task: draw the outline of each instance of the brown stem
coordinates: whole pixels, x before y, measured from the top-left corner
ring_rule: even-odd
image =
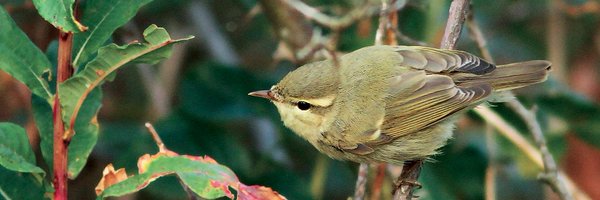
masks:
[[[66,134],[63,120],[62,119],[59,95],[59,85],[70,77],[72,76],[73,70],[71,63],[72,44],[73,34],[60,31],[59,36],[58,62],[57,77],[56,94],[54,98],[53,113],[53,122],[54,126],[53,133],[53,147],[54,151],[53,156],[53,183],[55,191],[54,196],[54,200],[67,200],[67,187],[68,181],[67,177],[68,145],[71,138],[63,138]]]
[[[381,163],[377,165],[376,172],[371,189],[371,194],[370,199],[380,199],[382,187],[384,182],[386,173],[385,173],[387,168],[387,164],[383,163]]]
[[[396,38],[396,31],[394,31],[398,29],[398,14],[399,13],[394,10],[390,9],[388,16],[387,15],[388,21],[388,26],[385,32],[386,38],[384,42],[385,44],[390,45],[398,45],[398,42]],[[397,0],[390,0],[390,5],[395,5]]]
[[[403,166],[402,172],[398,178],[397,184],[397,188],[395,188],[394,195],[394,200],[411,200],[413,197],[413,193],[416,188],[421,188],[420,184],[418,183],[418,179],[424,160],[415,160],[413,161],[406,161]]]
[[[68,146],[72,135],[65,131],[64,121],[62,119],[62,113],[60,103],[59,92],[60,84],[68,79],[73,75],[74,69],[72,63],[73,32],[64,32],[60,30],[58,39],[59,43],[58,49],[57,68],[57,81],[53,107],[53,172],[54,200],[66,200],[68,196]],[[76,17],[78,13],[78,1],[76,0],[73,4],[73,9]],[[69,130],[73,130],[72,126]]]
[[[394,6],[397,4],[397,0],[391,0],[387,1],[382,2],[381,10],[379,18],[379,27],[378,27],[375,39],[375,44],[378,45],[384,44],[387,45],[398,45],[396,33],[398,32],[397,23],[398,25],[398,18],[397,11]]]
[[[146,127],[148,131],[152,136],[159,149],[160,152],[163,152],[168,151],[168,150],[164,144],[162,140],[155,129],[151,123],[147,122],[146,124],[145,122],[145,127]]]
[[[446,49],[454,49],[460,35],[464,21],[465,21],[470,3],[470,0],[454,0],[451,4],[449,11],[449,15],[441,45],[441,48]]]

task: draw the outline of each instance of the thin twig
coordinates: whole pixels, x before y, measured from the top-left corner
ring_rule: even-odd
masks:
[[[385,163],[379,163],[381,164],[377,164],[375,176],[371,189],[371,194],[369,199],[380,199],[381,195],[382,188],[385,178],[387,168],[387,164]]]
[[[558,173],[557,165],[549,151],[540,126],[536,118],[535,112],[536,108],[529,110],[524,107],[518,100],[508,101],[507,105],[517,112],[523,119],[527,125],[537,144],[541,152],[542,159],[544,166],[544,172],[539,175],[539,178],[546,183],[559,195],[562,200],[569,200],[574,198],[571,193],[567,188],[564,182],[559,178]]]
[[[398,17],[397,10],[405,5],[407,1],[401,1],[393,0],[389,0],[389,2],[383,1],[382,4],[379,19],[379,26],[376,33],[375,40],[375,44],[378,45],[384,44],[389,45],[398,45],[397,38],[398,36],[395,34],[400,31],[398,31]]]
[[[160,153],[165,153],[169,151],[164,144],[162,140],[157,132],[151,123],[147,122],[146,121],[145,126],[150,134],[151,134],[153,139],[157,145]],[[195,200],[199,199],[197,195],[185,184],[179,176],[177,176],[179,182],[183,188],[187,195],[189,200]]]
[[[558,172],[556,164],[552,156],[549,152],[540,126],[536,118],[533,110],[527,110],[516,98],[506,103],[515,111],[522,117],[532,134],[541,152],[542,159],[545,172],[540,175],[540,179],[547,183],[563,200],[568,199],[572,199],[573,197],[563,181],[558,177]],[[472,15],[470,14],[467,22],[469,26],[469,31],[478,45],[485,59],[492,62],[494,61],[487,47],[487,43],[478,24],[473,19]]]
[[[167,150],[168,150],[161,139],[157,132],[151,123],[147,122],[146,124],[145,122],[145,126],[150,134],[151,134],[153,139],[157,145],[159,149],[160,152],[164,152]]]
[[[455,47],[461,32],[463,24],[466,18],[469,8],[470,0],[453,0],[450,6],[448,19],[443,38],[440,46],[444,49],[454,49]]]
[[[475,41],[478,46],[478,47],[482,54],[483,58],[490,62],[495,63],[493,58],[488,48],[487,47],[487,41],[484,36],[479,26],[475,21],[473,17],[473,12],[470,12],[467,19],[467,25],[470,35]]]
[[[410,45],[423,46],[428,46],[430,47],[434,45],[432,45],[428,43],[414,39],[402,33],[399,29],[395,29],[395,34],[398,40],[400,40],[405,42]]]
[[[475,109],[474,111],[484,119],[487,123],[491,125],[503,136],[510,141],[530,159],[536,166],[540,168],[544,168],[544,164],[542,158],[541,153],[520,134],[515,128],[510,125],[505,121],[496,113],[488,107],[482,106]],[[558,173],[558,177],[562,177],[567,187],[576,194],[576,199],[591,199],[577,187],[572,180],[561,171],[559,169]]]
[[[356,21],[363,18],[370,16],[377,13],[378,7],[376,1],[372,0],[365,1],[364,5],[358,5],[353,7],[355,8],[345,15],[341,17],[332,17],[324,14],[318,10],[306,4],[299,0],[285,0],[284,2],[288,4],[291,7],[303,14],[304,16],[325,27],[327,27],[333,30],[340,30],[345,28],[351,25]]]
[[[491,125],[501,133],[505,137],[519,149],[537,166],[541,168],[543,167],[543,162],[540,156],[540,152],[525,139],[514,127],[509,124],[504,120],[495,112],[488,107],[480,106],[473,110],[482,117],[486,122]]]
[[[488,158],[488,165],[486,169],[485,176],[485,200],[496,200],[496,174],[498,166],[497,161],[497,149],[496,134],[495,134],[492,126],[486,123],[486,146],[488,150],[489,157]]]
[[[357,180],[356,183],[354,196],[353,200],[360,200],[364,199],[366,189],[366,185],[368,172],[369,165],[365,163],[360,163]]]
[[[378,28],[375,35],[375,45],[379,45],[383,44],[383,39],[385,35],[386,30],[388,26],[389,22],[387,15],[385,13],[387,10],[388,4],[386,1],[382,1],[381,12],[380,11],[379,23]]]
[[[415,160],[411,161],[406,161],[403,166],[401,174],[396,183],[397,187],[395,189],[393,199],[396,200],[411,200],[414,196],[414,190],[420,188],[421,186],[418,182],[418,180],[422,167],[424,160]]]

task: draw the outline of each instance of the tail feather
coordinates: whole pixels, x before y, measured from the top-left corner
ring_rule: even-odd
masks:
[[[495,70],[489,73],[481,75],[478,75],[466,73],[458,73],[451,75],[455,82],[459,85],[469,85],[474,84],[489,83],[495,91],[502,91],[514,89],[545,81],[551,68],[551,63],[544,60],[535,60],[531,61],[528,61],[497,66]]]

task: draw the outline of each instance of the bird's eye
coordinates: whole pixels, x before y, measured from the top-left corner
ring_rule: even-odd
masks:
[[[297,103],[297,107],[301,110],[306,110],[310,109],[311,105],[310,103],[304,101],[300,101]]]

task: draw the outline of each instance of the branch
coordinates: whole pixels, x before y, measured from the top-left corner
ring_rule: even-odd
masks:
[[[469,0],[454,0],[451,4],[449,11],[449,15],[441,45],[441,48],[446,49],[454,49],[458,39],[468,12]],[[405,163],[401,174],[398,181],[398,187],[394,193],[394,199],[407,199],[409,200],[413,198],[413,192],[415,188],[420,186],[417,182],[423,162],[421,159],[417,161],[412,161]]]
[[[544,162],[541,153],[532,145],[513,127],[501,118],[498,114],[493,111],[488,107],[479,107],[474,111],[483,118],[487,123],[491,125],[502,135],[506,138],[512,143],[516,145],[537,167],[544,168]],[[572,180],[561,171],[559,169],[558,173],[558,177],[564,181],[564,183],[569,190],[574,191],[575,196],[578,197],[575,199],[591,199],[577,187]]]
[[[60,89],[60,83],[62,83],[71,77],[74,71],[72,64],[73,33],[59,30],[58,43],[59,43],[57,61],[57,77],[56,90],[52,109],[54,114],[52,115],[53,121],[53,177],[52,181],[54,189],[54,200],[66,200],[68,196],[68,147],[72,134],[65,130],[65,129],[59,95]],[[78,9],[78,1],[75,0],[73,4],[73,11],[76,17],[77,15]]]
[[[387,168],[387,164],[385,163],[379,163],[381,164],[377,164],[375,176],[371,189],[371,194],[369,199],[381,199],[381,194],[382,188],[385,178]]]
[[[549,151],[540,126],[536,118],[535,112],[536,108],[535,107],[528,111],[517,99],[507,102],[508,106],[517,112],[523,119],[527,125],[537,144],[541,152],[542,159],[544,167],[544,172],[538,176],[541,180],[548,184],[560,197],[563,200],[570,200],[574,198],[571,193],[567,188],[563,180],[559,178],[556,163],[553,158]]]
[[[443,49],[454,49],[461,32],[463,24],[466,18],[470,4],[470,0],[454,0],[451,4],[449,11],[449,15],[447,23],[440,47]]]
[[[355,191],[353,200],[363,200],[365,195],[367,179],[369,165],[366,163],[360,163],[357,180],[356,183]]]
[[[415,189],[421,188],[421,185],[417,182],[421,171],[424,160],[415,160],[413,161],[406,161],[403,166],[402,171],[398,179],[396,184],[398,188],[395,188],[393,199],[396,200],[410,200],[413,198],[413,194]]]
[[[322,13],[318,10],[298,0],[283,0],[287,5],[301,13],[307,18],[325,27],[327,27],[335,31],[343,29],[351,25],[356,21],[363,18],[376,14],[378,10],[377,1],[372,0],[368,0],[362,5],[353,6],[355,8],[345,15],[341,17],[331,17]]]
[[[379,26],[376,33],[375,40],[375,44],[378,45],[384,44],[389,45],[399,45],[396,39],[397,37],[396,33],[399,32],[397,24],[398,24],[398,15],[394,8],[389,5],[398,5],[398,0],[389,0],[389,2],[382,1],[381,10],[379,20]],[[406,1],[402,1],[402,6],[406,5]]]
[[[536,118],[534,110],[528,110],[516,98],[506,103],[510,107],[522,117],[532,134],[541,152],[536,152],[535,156],[539,158],[539,154],[541,154],[544,173],[540,174],[539,178],[546,183],[564,200],[569,200],[573,198],[564,181],[559,178],[556,163],[549,151],[540,126]],[[477,23],[473,19],[472,15],[469,15],[468,22],[470,32],[480,49],[485,59],[489,61],[493,62],[492,56],[487,47],[487,43]],[[522,142],[529,144],[524,138]]]
[[[497,150],[498,146],[496,139],[496,134],[495,134],[490,124],[486,124],[486,146],[489,154],[488,161],[489,163],[486,169],[485,174],[485,180],[484,184],[485,198],[487,200],[496,200],[496,174],[498,166]]]
[[[145,126],[146,128],[151,135],[156,144],[159,149],[159,153],[167,153],[171,152],[171,151],[167,149],[159,135],[152,124],[146,121]],[[177,175],[179,183],[183,188],[187,195],[189,200],[195,200],[199,199],[196,194],[192,191],[192,189],[184,183],[179,175]]]

